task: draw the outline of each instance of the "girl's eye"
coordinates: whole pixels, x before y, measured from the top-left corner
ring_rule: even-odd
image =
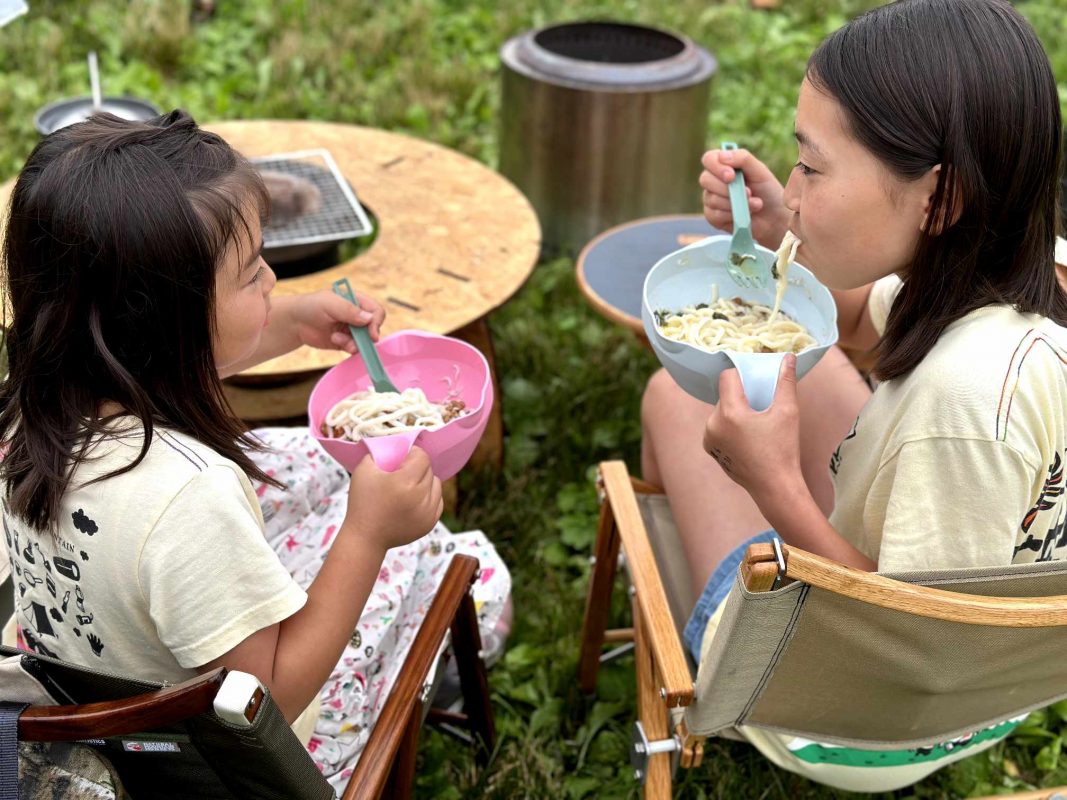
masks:
[[[262,266],[257,269],[255,274],[253,278],[250,283],[254,284],[258,283],[261,279],[264,273],[264,269]]]
[[[806,176],[810,176],[816,174],[816,170],[809,167],[802,162],[798,161],[794,166],[794,169],[799,169],[802,175]]]

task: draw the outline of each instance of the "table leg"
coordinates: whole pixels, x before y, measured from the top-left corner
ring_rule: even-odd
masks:
[[[486,358],[489,364],[493,387],[494,402],[490,417],[484,433],[470,461],[472,466],[479,467],[489,464],[501,469],[503,462],[503,443],[504,429],[502,409],[503,396],[500,387],[487,315],[479,319],[455,331],[452,335],[478,348]]]

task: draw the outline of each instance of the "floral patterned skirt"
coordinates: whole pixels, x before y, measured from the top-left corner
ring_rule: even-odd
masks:
[[[476,556],[482,571],[473,589],[483,643],[490,657],[500,654],[509,624],[505,611],[511,588],[510,573],[482,531],[453,534],[441,523],[427,534],[411,544],[389,550],[359,622],[333,673],[320,694],[321,710],[308,749],[322,772],[340,792],[351,774],[378,715],[384,705],[454,553]],[[298,583],[306,588],[314,579],[346,514],[349,475],[304,428],[261,428],[253,432],[270,450],[251,454],[254,461],[268,475],[286,484],[284,491],[262,483],[255,486],[265,520],[268,541]]]

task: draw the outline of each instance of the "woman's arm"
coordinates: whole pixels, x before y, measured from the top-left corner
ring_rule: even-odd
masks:
[[[876,569],[876,564],[841,536],[822,513],[804,481],[801,466],[799,436],[799,410],[796,393],[796,357],[790,354],[785,357],[773,403],[766,411],[756,412],[749,406],[737,370],[728,370],[720,376],[720,402],[713,409],[705,427],[704,447],[732,479],[746,489],[766,519],[787,543],[854,567],[870,571]]]
[[[868,571],[877,570],[877,564],[844,539],[834,528],[819,508],[807,487],[801,475],[799,480],[781,484],[773,490],[765,493],[758,500],[754,497],[761,512],[781,538],[789,544],[844,564]]]

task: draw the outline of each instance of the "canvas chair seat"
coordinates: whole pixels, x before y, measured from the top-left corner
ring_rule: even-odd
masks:
[[[637,499],[641,514],[663,583],[673,622],[680,636],[698,599],[692,588],[690,574],[681,539],[666,497],[662,494],[638,494]],[[696,666],[691,663],[694,674]]]
[[[679,535],[661,490],[630,477],[621,461],[600,464],[601,510],[579,659],[579,684],[588,693],[594,691],[602,644],[634,638],[638,715],[630,761],[647,798],[669,798],[674,768],[700,766],[705,736],[735,737],[739,726],[867,751],[901,751],[977,742],[1003,722],[1067,697],[1067,562],[885,575],[861,572],[783,544],[780,553],[766,543],[751,546],[739,570],[716,630],[692,679],[692,664],[682,644],[682,632],[695,600]],[[632,584],[633,629],[606,630],[619,549]],[[1035,800],[1066,796],[1062,788],[1012,795]]]
[[[1018,611],[1018,626],[983,624],[918,615],[906,596],[900,598],[900,608],[884,607],[798,581],[774,591],[749,591],[739,570],[716,633],[699,668],[694,702],[685,714],[691,733],[711,736],[721,729],[741,724],[829,743],[871,750],[920,748],[954,740],[1048,705],[1067,696],[1067,637],[1063,626],[1027,627],[1025,610]],[[1067,562],[901,574],[884,577],[904,583],[973,596],[1026,598],[1067,597]]]

